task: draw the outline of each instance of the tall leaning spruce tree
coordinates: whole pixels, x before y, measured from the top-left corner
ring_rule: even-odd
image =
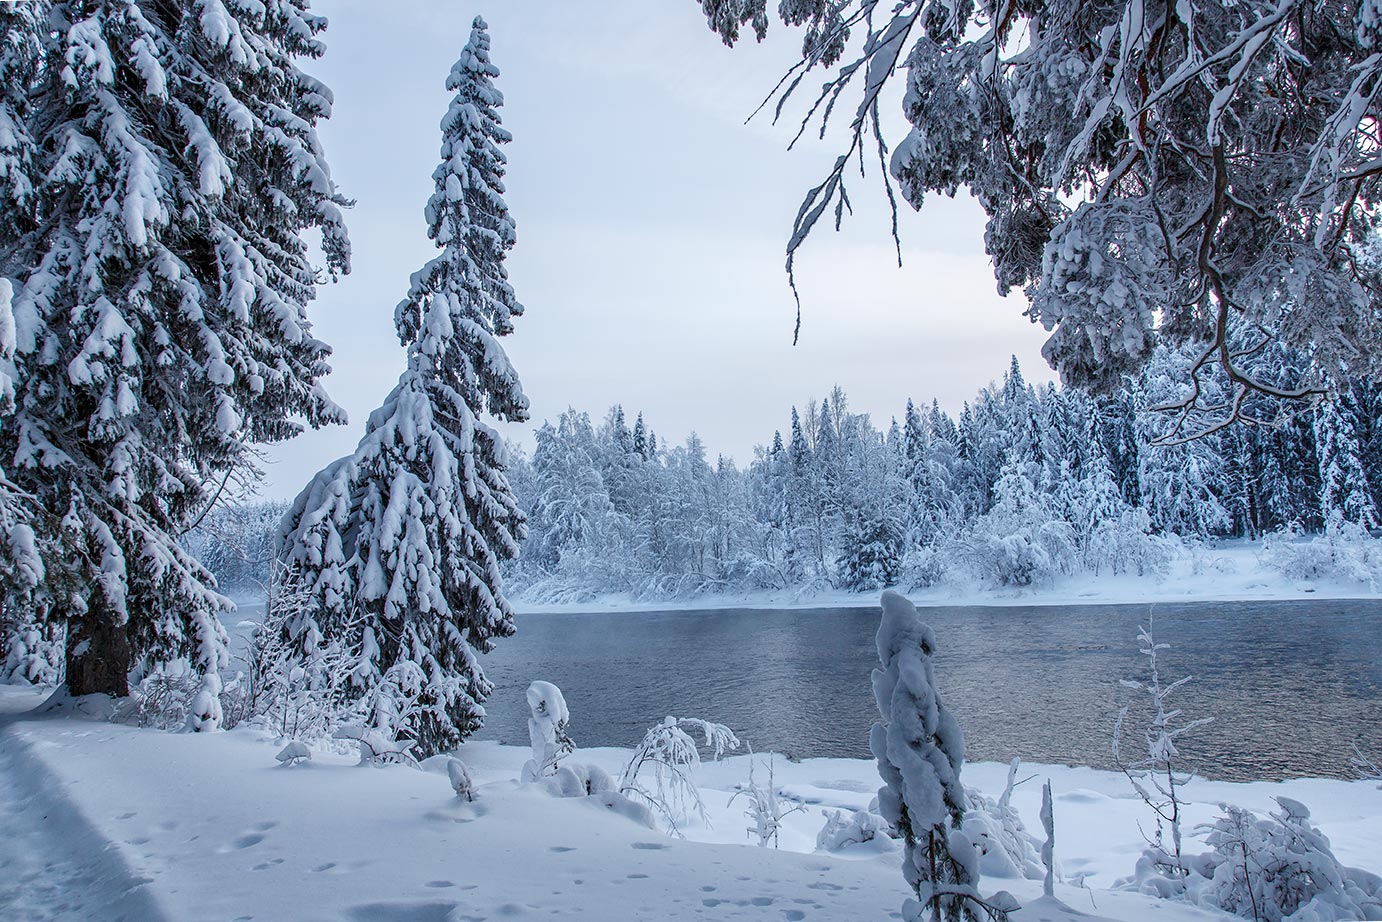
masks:
[[[212,678],[227,658],[218,614],[231,608],[207,573],[175,540],[213,501],[220,483],[247,464],[252,443],[284,439],[311,425],[344,420],[319,385],[330,349],[312,336],[305,309],[319,279],[302,232],[320,230],[328,272],[348,270],[348,248],[340,205],[314,126],[330,114],[331,91],[298,69],[298,59],[319,57],[325,20],[311,14],[306,0],[264,0],[251,4],[204,0],[174,4],[135,0],[52,0],[30,21],[27,41],[6,41],[7,71],[29,81],[18,117],[31,146],[26,193],[16,220],[5,222],[0,274],[13,284],[13,404],[0,421],[0,467],[40,513],[38,526],[55,551],[49,561],[71,571],[71,591],[50,594],[39,616],[67,628],[66,684],[72,693],[126,694],[128,675],[135,662],[187,656]],[[37,48],[36,66],[9,68],[14,49]],[[5,17],[11,30],[27,24],[11,12]],[[5,156],[8,178],[23,158]]]
[[[442,122],[441,162],[433,174],[436,188],[425,209],[429,233],[440,252],[412,277],[408,293],[394,311],[398,335],[407,352],[407,366],[391,394],[371,416],[355,454],[328,467],[305,490],[287,516],[281,552],[289,574],[302,579],[312,594],[317,629],[327,636],[344,634],[362,650],[356,678],[377,729],[415,740],[414,752],[424,757],[451,748],[479,726],[490,687],[476,655],[491,650],[494,638],[513,634],[513,613],[502,593],[499,563],[515,556],[526,526],[506,476],[503,440],[481,417],[526,421],[528,403],[500,341],[522,310],[507,279],[503,258],[515,241],[515,226],[503,198],[506,160],[499,147],[511,139],[497,115],[503,99],[493,82],[499,71],[491,62],[487,24],[476,17],[469,40],[446,82],[455,95]]]

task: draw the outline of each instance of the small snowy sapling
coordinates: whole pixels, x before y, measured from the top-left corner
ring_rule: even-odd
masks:
[[[1354,756],[1352,762],[1355,770],[1361,780],[1379,782],[1379,789],[1382,789],[1382,767],[1365,754],[1357,743],[1353,743]]]
[[[529,782],[556,774],[560,759],[574,752],[575,746],[568,734],[569,711],[561,691],[556,685],[543,681],[534,681],[528,688],[526,695],[530,710],[528,725],[532,756],[522,769],[522,781]]]
[[[1054,877],[1055,873],[1054,850],[1054,821],[1051,785],[1049,778],[1042,788],[1042,802],[1040,815],[1045,833],[1045,840],[1043,844],[1041,854],[1045,872],[1043,887],[1045,896],[1050,897],[1054,896]]]
[[[770,844],[776,849],[783,818],[791,814],[805,811],[805,805],[799,801],[783,797],[776,789],[773,758],[770,753],[768,769],[768,778],[766,786],[755,780],[755,760],[751,749],[748,786],[741,786],[730,798],[730,805],[741,796],[749,798],[749,805],[744,815],[754,823],[746,830],[749,835],[757,835],[759,847],[766,847]]]
[[[906,901],[902,914],[905,922],[915,922],[928,916],[933,922],[1003,920],[1019,906],[1005,890],[986,898],[979,894],[979,851],[962,830],[965,793],[959,777],[964,758],[964,735],[938,695],[931,658],[936,649],[935,635],[908,599],[889,589],[881,597],[882,615],[876,641],[881,666],[873,671],[872,682],[880,719],[871,726],[870,745],[885,785],[879,791],[880,814],[900,833],[905,845],[904,876],[917,898]]]
[[[465,763],[458,758],[449,757],[446,764],[449,781],[458,798],[462,798],[469,802],[474,800],[474,782]]]
[[[1151,848],[1152,860],[1173,882],[1182,880],[1186,873],[1182,857],[1182,820],[1185,804],[1180,789],[1193,777],[1182,769],[1184,764],[1176,742],[1186,734],[1211,722],[1212,718],[1183,720],[1183,711],[1170,705],[1171,696],[1194,677],[1185,676],[1168,684],[1163,684],[1157,655],[1171,645],[1154,640],[1153,624],[1150,618],[1148,626],[1139,628],[1138,640],[1141,654],[1146,657],[1149,678],[1145,681],[1119,680],[1124,687],[1144,692],[1151,700],[1154,716],[1144,732],[1146,755],[1125,761],[1120,742],[1129,711],[1126,706],[1120,710],[1115,726],[1112,750],[1114,761],[1128,778],[1137,794],[1154,813],[1155,833],[1146,837]],[[1170,843],[1165,842],[1169,830]]]

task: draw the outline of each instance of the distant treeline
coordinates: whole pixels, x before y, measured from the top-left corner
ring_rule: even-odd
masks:
[[[1382,499],[1382,389],[1367,380],[1354,382],[1335,397],[1283,417],[1283,407],[1257,407],[1264,425],[1239,424],[1180,444],[1152,446],[1174,420],[1148,408],[1176,399],[1186,388],[1186,357],[1163,350],[1141,375],[1110,396],[1094,397],[1081,390],[1027,384],[1015,358],[1000,382],[985,388],[954,418],[937,405],[909,402],[882,430],[865,414],[853,413],[841,388],[791,411],[788,425],[767,439],[746,469],[721,456],[712,461],[694,432],[680,445],[660,441],[644,420],[615,405],[598,424],[574,408],[538,429],[531,459],[513,450],[508,473],[528,519],[528,538],[507,576],[509,592],[544,599],[577,599],[618,592],[644,598],[685,596],[710,592],[930,585],[949,571],[962,570],[981,580],[1018,586],[1077,571],[1162,571],[1179,541],[1218,536],[1256,536],[1279,530],[1320,531],[1329,518],[1373,528]],[[282,503],[220,509],[194,535],[194,548],[226,586],[237,587],[264,578]]]

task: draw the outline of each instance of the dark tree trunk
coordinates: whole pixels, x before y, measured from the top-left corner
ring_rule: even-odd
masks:
[[[129,696],[128,677],[131,661],[131,652],[124,624],[117,624],[113,613],[96,596],[85,614],[72,619],[69,623],[66,653],[66,686],[71,695],[105,694],[117,697]]]

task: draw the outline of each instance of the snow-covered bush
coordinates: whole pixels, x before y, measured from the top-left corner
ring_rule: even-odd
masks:
[[[961,539],[964,550],[962,557],[968,569],[981,580],[1003,586],[1028,586],[1048,582],[1056,576],[1070,571],[1077,559],[1071,526],[1059,518],[1048,495],[1038,490],[1024,464],[1007,464],[994,487],[993,509],[977,520],[966,538]]]
[[[1121,709],[1115,724],[1112,752],[1115,762],[1128,778],[1137,794],[1153,812],[1155,822],[1153,835],[1148,836],[1151,860],[1165,877],[1169,893],[1179,890],[1186,873],[1182,857],[1182,836],[1181,821],[1185,806],[1180,789],[1192,778],[1176,745],[1181,737],[1210,722],[1213,718],[1183,719],[1183,711],[1169,704],[1172,696],[1193,678],[1188,675],[1164,685],[1160,672],[1159,653],[1171,645],[1155,641],[1151,619],[1147,626],[1138,628],[1139,653],[1146,658],[1148,680],[1119,680],[1124,687],[1144,693],[1149,700],[1153,715],[1144,731],[1144,754],[1125,760],[1122,746],[1122,736],[1130,709],[1126,706]]]
[[[979,850],[963,830],[965,793],[959,776],[964,759],[963,733],[942,702],[936,687],[931,657],[936,648],[935,634],[921,619],[911,602],[891,589],[881,595],[882,616],[875,641],[881,665],[872,672],[872,686],[881,717],[871,728],[870,747],[885,785],[879,791],[880,813],[901,836],[905,844],[904,877],[917,897],[906,901],[901,914],[909,922],[929,914],[933,920],[1004,920],[1018,905],[1005,890],[986,898],[979,894]]]
[[[202,678],[176,663],[156,667],[130,688],[129,696],[116,702],[110,716],[114,722],[130,724],[138,727],[166,730],[181,729],[186,726],[193,709],[193,701],[202,691]]]
[[[527,688],[526,696],[530,711],[528,726],[532,755],[521,770],[524,783],[557,774],[559,759],[575,751],[575,745],[568,735],[569,711],[560,689],[552,683],[536,680]]]
[[[617,784],[613,778],[599,766],[568,761],[559,767],[556,771],[546,782],[549,790],[561,797],[580,797],[592,795],[602,795],[617,792]]]
[[[739,786],[730,799],[730,804],[740,797],[746,798],[749,803],[744,815],[754,823],[745,830],[750,836],[756,836],[760,847],[777,846],[783,818],[793,813],[805,811],[805,805],[797,800],[785,797],[777,790],[772,756],[769,757],[767,784],[763,784],[755,779],[755,758],[750,750],[748,785]]]
[[[305,743],[297,740],[290,740],[274,758],[285,767],[291,767],[311,761],[312,753]]]
[[[1222,803],[1222,816],[1200,828],[1211,851],[1186,857],[1185,896],[1194,903],[1262,922],[1325,922],[1382,917],[1382,876],[1342,866],[1333,854],[1328,839],[1311,823],[1308,808],[1290,798],[1276,797],[1280,809],[1263,819],[1243,808]],[[1148,852],[1139,863],[1136,876],[1128,885],[1135,889],[1159,896],[1167,895],[1166,881],[1157,867],[1156,855]]]
[[[0,683],[51,686],[58,684],[62,677],[65,664],[65,627],[60,624],[42,624],[34,622],[11,624],[4,618],[0,618],[0,630],[5,633],[0,639],[4,644],[4,659],[0,663]]]
[[[411,752],[412,741],[391,739],[378,730],[359,723],[340,726],[333,734],[333,739],[357,741],[359,747],[360,765],[376,765],[403,764],[418,768],[418,762]]]
[[[903,584],[913,589],[929,588],[940,583],[948,571],[949,563],[943,553],[934,545],[925,546],[909,549],[904,556],[902,563],[902,574]]]
[[[706,749],[718,760],[724,753],[738,748],[741,742],[727,726],[695,718],[677,718],[668,715],[663,721],[649,729],[632,754],[621,775],[618,787],[619,793],[643,801],[666,820],[674,834],[681,835],[676,824],[687,817],[689,807],[704,821],[707,815],[694,776],[701,759],[698,744],[688,731],[701,734]],[[650,781],[645,776],[645,770],[652,775]]]
[[[1040,843],[1027,830],[1017,810],[1010,803],[1020,761],[1015,758],[1010,765],[1005,790],[997,801],[974,789],[966,789],[967,807],[961,828],[980,851],[979,869],[983,876],[1013,879],[1040,879],[1043,872],[1038,848]]]
[[[1324,533],[1307,540],[1296,526],[1272,533],[1265,537],[1259,558],[1264,565],[1277,570],[1291,580],[1316,580],[1333,579],[1362,583],[1376,590],[1382,583],[1382,540],[1372,537],[1366,528],[1347,522],[1337,514],[1327,520]]]
[[[351,693],[351,672],[357,660],[340,640],[325,641],[315,621],[307,615],[311,595],[302,577],[275,562],[263,621],[254,625],[244,659],[246,671],[237,683],[227,683],[235,706],[244,712],[244,719],[283,738],[309,740],[328,738],[357,705]],[[232,711],[223,694],[223,706]]]
[[[1085,555],[1085,565],[1097,575],[1105,571],[1117,574],[1127,573],[1142,576],[1166,577],[1181,548],[1181,544],[1176,537],[1152,534],[1149,514],[1140,508],[1127,508],[1117,518],[1101,522],[1095,526],[1089,535]]]
[[[468,802],[474,800],[474,783],[467,766],[459,759],[450,756],[446,762],[446,767],[449,781],[458,798],[463,798]]]
[[[214,672],[208,672],[201,677],[200,686],[191,701],[188,711],[187,728],[195,732],[212,732],[222,729],[224,715],[220,700],[223,684],[220,675]]]
[[[878,814],[865,810],[848,813],[842,810],[834,810],[826,813],[826,822],[817,835],[816,846],[818,851],[835,852],[866,843],[881,843],[884,848],[893,848],[888,823]]]

